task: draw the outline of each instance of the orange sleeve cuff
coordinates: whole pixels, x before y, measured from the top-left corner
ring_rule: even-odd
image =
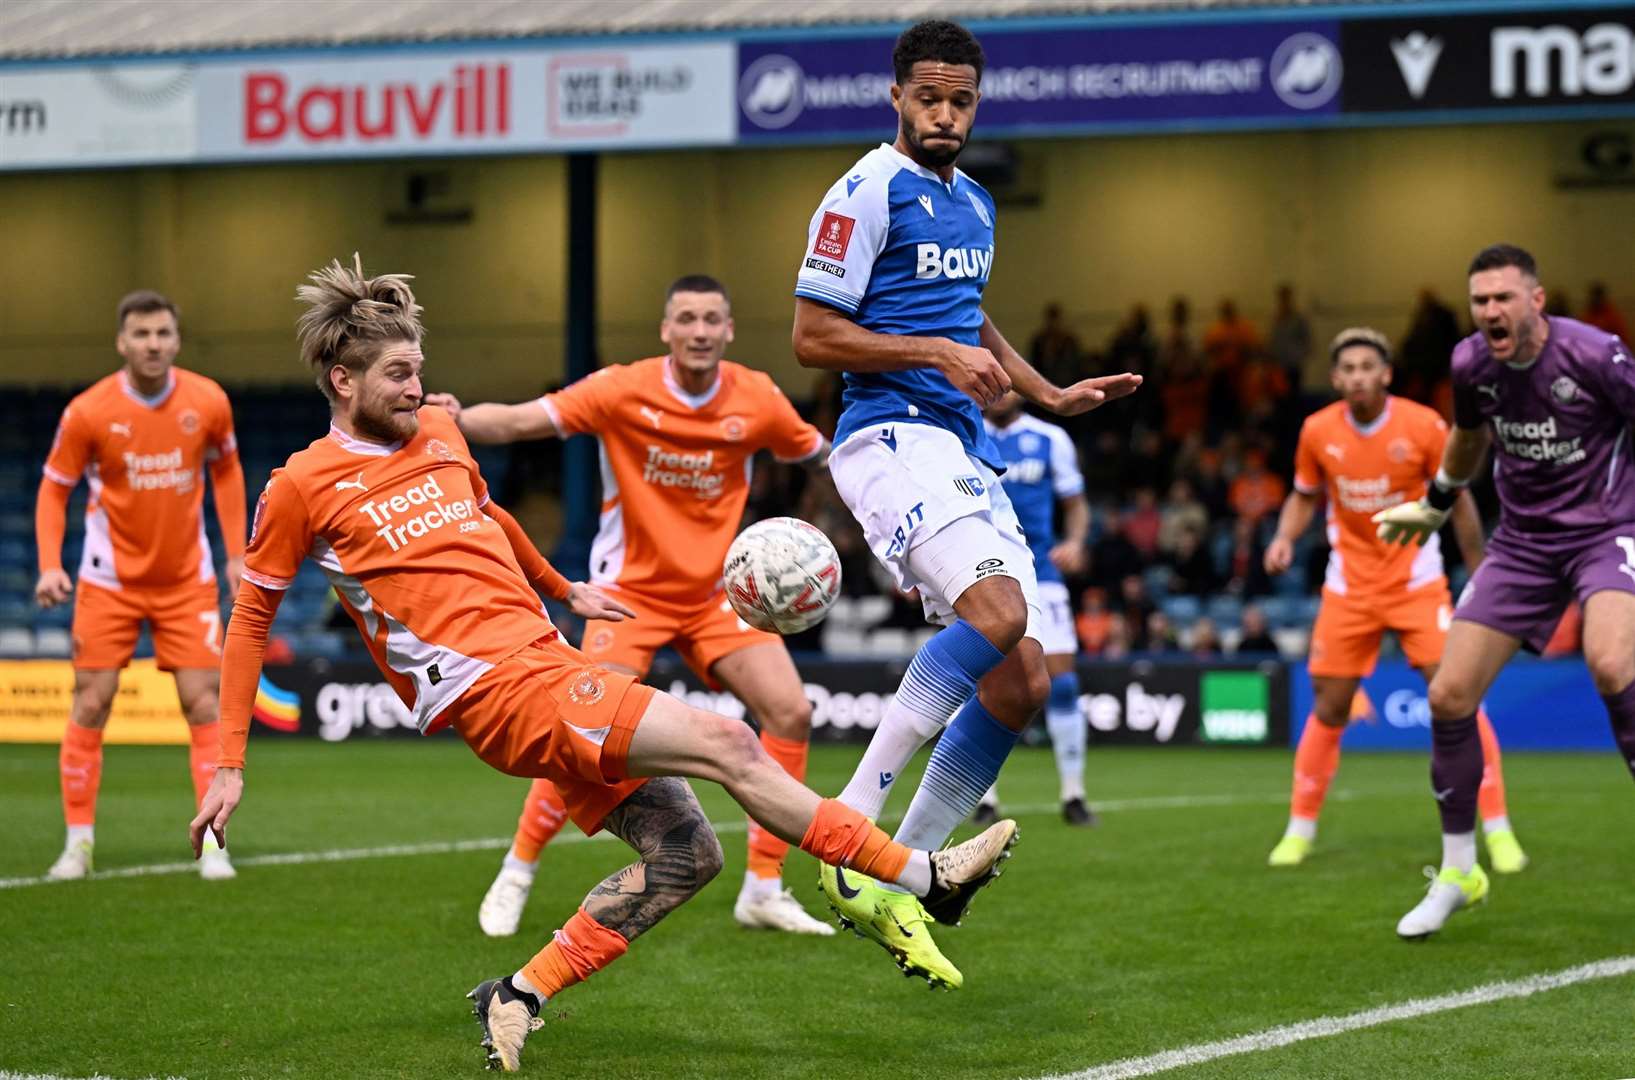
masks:
[[[38,569],[41,574],[62,569],[61,552],[66,531],[67,511],[72,489],[47,477],[42,477],[38,491],[35,518],[36,544],[38,552]]]
[[[244,768],[251,719],[270,630],[282,593],[245,581],[241,584],[224,641],[220,675],[220,749],[217,762],[220,767]]]

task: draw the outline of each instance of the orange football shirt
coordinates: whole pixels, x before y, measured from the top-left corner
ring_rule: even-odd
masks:
[[[105,588],[163,588],[214,580],[214,568],[203,522],[204,471],[209,465],[237,454],[231,407],[224,391],[213,379],[173,366],[167,388],[150,400],[136,393],[123,369],[102,379],[71,400],[60,421],[43,473],[51,480],[72,489],[83,475],[91,488],[85,516],[86,531],[79,578]],[[230,557],[238,554],[238,537],[223,536]]]
[[[663,602],[692,605],[706,601],[720,586],[725,555],[738,531],[747,500],[753,455],[763,447],[785,462],[805,459],[819,450],[823,436],[803,419],[767,374],[723,360],[715,386],[701,395],[688,395],[671,376],[668,356],[605,368],[540,401],[561,434],[593,434],[599,439],[603,492],[599,527],[590,556],[591,580]]]
[[[430,406],[420,410],[418,434],[406,442],[389,446],[357,440],[334,428],[273,473],[257,504],[243,579],[271,591],[289,588],[303,559],[310,558],[322,568],[360,630],[378,667],[410,710],[420,731],[432,730],[439,714],[498,662],[555,631],[501,527],[482,511],[490,496],[464,439],[446,411]]]
[[[1380,510],[1422,497],[1439,467],[1448,427],[1434,409],[1391,395],[1382,414],[1367,427],[1358,426],[1344,401],[1332,403],[1305,419],[1300,433],[1295,460],[1295,488],[1308,495],[1327,491],[1327,534],[1331,549],[1325,580],[1325,588],[1339,595],[1371,595],[1418,588],[1443,578],[1439,538],[1433,534],[1424,545],[1392,545],[1379,540],[1372,516]]]

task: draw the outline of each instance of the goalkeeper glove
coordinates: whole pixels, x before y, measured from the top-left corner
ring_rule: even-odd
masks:
[[[1460,489],[1456,486],[1445,485],[1442,476],[1438,475],[1429,487],[1425,496],[1415,502],[1405,502],[1377,513],[1370,519],[1378,526],[1377,535],[1383,542],[1396,544],[1423,543],[1438,531],[1445,522]]]

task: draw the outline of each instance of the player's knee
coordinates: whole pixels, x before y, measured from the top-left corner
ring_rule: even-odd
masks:
[[[690,848],[691,876],[694,883],[694,891],[700,890],[718,875],[724,866],[724,852],[718,837],[705,821],[702,828],[694,832]]]
[[[77,726],[98,731],[105,727],[111,710],[113,694],[102,692],[99,688],[88,687],[76,690],[71,707],[71,720]]]
[[[1002,653],[1009,654],[1023,638],[1027,628],[1027,608],[1019,584],[1012,578],[995,577],[979,583],[967,591],[956,605],[961,618],[968,622]]]
[[[1428,688],[1428,703],[1434,720],[1452,720],[1474,715],[1479,705],[1478,697],[1469,687],[1460,685],[1440,672]]]
[[[1599,695],[1608,696],[1619,693],[1635,681],[1635,653],[1621,647],[1619,643],[1610,645],[1585,641],[1585,661]]]
[[[770,760],[761,746],[753,730],[743,722],[716,714],[706,713],[708,720],[708,737],[712,751],[711,757],[725,776],[739,776],[761,763],[762,759]]]
[[[217,721],[219,710],[219,698],[213,690],[193,694],[187,699],[180,702],[187,721],[190,725],[197,726],[211,723]]]
[[[809,737],[812,717],[812,705],[803,693],[797,698],[792,698],[767,711],[765,717],[759,717],[763,727],[769,734],[779,738],[794,741],[804,741]]]

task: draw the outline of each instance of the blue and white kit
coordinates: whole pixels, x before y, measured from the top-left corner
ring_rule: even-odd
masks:
[[[844,373],[843,407],[829,464],[837,489],[863,528],[871,549],[903,589],[917,588],[930,621],[952,622],[954,600],[975,581],[994,575],[1012,576],[1021,584],[1029,610],[1029,636],[1042,641],[1033,560],[1011,502],[996,480],[1004,462],[974,401],[930,366],[896,373]],[[812,219],[795,295],[835,307],[869,331],[919,337],[942,337],[973,346],[980,344],[982,294],[993,265],[995,206],[987,192],[958,169],[950,183],[884,143],[867,154],[830,189]]]
[[[1042,607],[1044,636],[1041,642],[1047,655],[1076,654],[1077,644],[1068,592],[1059,570],[1050,559],[1050,552],[1058,540],[1054,526],[1055,502],[1084,494],[1084,484],[1075,448],[1070,436],[1060,427],[1023,412],[1002,428],[989,422],[987,428],[1005,462],[1003,486],[1014,507],[1032,553]]]

